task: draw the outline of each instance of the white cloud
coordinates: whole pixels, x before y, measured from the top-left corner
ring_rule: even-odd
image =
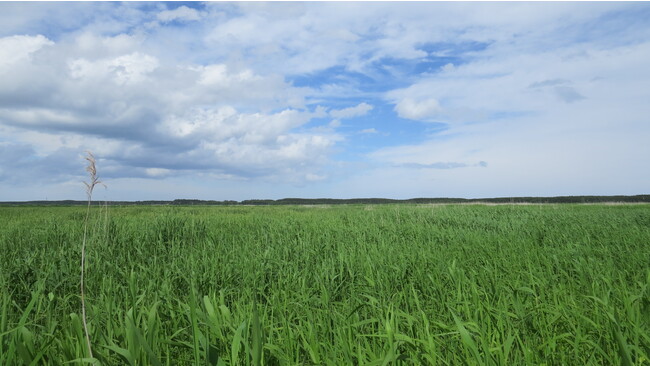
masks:
[[[262,75],[254,73],[251,69],[223,64],[210,64],[203,66],[192,66],[187,69],[192,73],[198,73],[198,86],[191,91],[193,100],[197,103],[224,103],[242,108],[257,109],[265,111],[283,107],[305,108],[304,96],[307,89],[293,87],[284,81],[284,78],[276,74]]]
[[[215,64],[214,65],[210,65],[200,68],[201,74],[199,82],[200,84],[209,86],[211,85],[221,87],[228,87],[238,83],[247,82],[262,79],[258,76],[254,75],[251,70],[247,69],[234,73],[230,73],[226,64]]]
[[[305,108],[304,97],[305,89],[292,87],[279,75],[261,75],[236,63],[226,63],[178,65],[144,52],[138,38],[122,36],[101,37],[85,33],[81,36],[55,44],[42,36],[9,41],[12,50],[22,49],[20,72],[13,72],[0,87],[0,121],[14,130],[6,137],[29,141],[51,154],[62,149],[91,149],[105,158],[104,172],[113,177],[132,175],[153,178],[162,178],[194,171],[209,171],[220,177],[275,177],[297,182],[316,175],[320,165],[326,163],[330,148],[341,138],[331,131],[321,131],[302,128],[311,118],[327,116],[325,107]],[[46,61],[27,57],[47,43],[49,47]],[[102,52],[95,53],[92,42],[106,45]],[[8,103],[12,99],[22,98],[19,103]],[[33,85],[43,86],[34,92]]]
[[[616,6],[600,3],[587,7],[582,4],[508,4],[416,3],[398,7],[390,3],[366,3],[332,2],[265,6],[261,4],[237,3],[238,15],[218,23],[206,37],[207,43],[219,49],[227,50],[238,49],[255,65],[256,70],[273,70],[287,74],[301,74],[343,65],[348,70],[369,74],[374,64],[384,59],[420,60],[439,51],[425,51],[424,45],[452,46],[457,43],[468,42],[509,42],[523,38],[543,41],[553,29],[595,17]],[[562,41],[562,34],[553,36]]]
[[[368,156],[380,166],[363,179],[386,179],[384,190],[404,184],[403,191],[418,192],[419,187],[410,183],[419,179],[430,187],[429,196],[488,197],[503,196],[611,194],[638,194],[643,192],[642,183],[649,179],[637,169],[644,165],[643,158],[650,155],[650,147],[645,141],[650,134],[650,125],[640,122],[639,113],[650,114],[650,108],[638,99],[644,93],[637,82],[609,79],[591,85],[590,96],[579,103],[570,103],[551,97],[545,100],[545,107],[532,114],[512,115],[475,124],[451,124],[447,130],[423,142],[379,149]],[[437,162],[455,162],[466,166],[462,169],[421,171],[421,167],[431,166]],[[642,79],[650,81],[650,75],[636,75]],[[487,162],[486,168],[475,164],[481,161]],[[392,177],[409,176],[408,181]]]
[[[109,57],[114,57],[117,55],[122,55],[135,52],[144,43],[145,39],[143,35],[134,35],[121,33],[114,36],[100,36],[92,32],[84,32],[75,37],[72,49],[82,57],[94,59]]]
[[[155,177],[161,177],[169,174],[172,172],[168,169],[160,168],[149,168],[145,169],[145,171],[148,176]]]
[[[69,61],[69,67],[70,75],[75,79],[89,79],[93,81],[99,81],[102,79],[107,78],[120,85],[138,83],[144,81],[148,74],[155,70],[159,65],[158,60],[152,56],[136,52],[109,59],[103,59],[95,61],[91,61],[82,58]]]
[[[293,129],[302,125],[310,119],[309,113],[287,110],[268,115],[258,113],[250,114],[239,114],[231,110],[224,113],[218,110],[216,115],[202,115],[203,120],[194,120],[194,131],[185,137],[185,141],[196,141],[197,148],[192,152],[205,159],[208,165],[224,168],[228,171],[237,171],[245,176],[261,176],[277,174],[281,171],[290,179],[297,174],[303,175],[323,163],[329,149],[339,138],[335,135],[316,132],[306,133],[294,133]]]
[[[193,21],[200,20],[201,16],[200,12],[195,9],[189,8],[184,5],[172,10],[166,10],[161,12],[157,14],[157,19],[163,22],[168,22],[176,20]]]
[[[238,113],[234,108],[227,106],[214,110],[200,108],[165,120],[162,125],[164,131],[179,137],[185,137],[192,136],[196,138],[216,141],[223,141],[231,139],[236,139],[243,143],[266,143],[273,140],[294,128],[302,125],[310,119],[310,114],[289,109],[273,114],[251,113],[253,114]]]
[[[441,70],[444,72],[453,72],[455,69],[456,68],[454,64],[452,63],[448,63],[441,67]]]
[[[435,117],[441,110],[440,106],[437,100],[433,98],[429,98],[418,100],[406,97],[400,100],[396,103],[395,110],[400,117],[408,119],[419,120],[426,120]]]
[[[270,9],[260,4],[240,4],[243,10],[241,15],[219,23],[206,38],[209,44],[221,49],[238,49],[251,56],[251,60],[259,70],[274,70],[288,74],[296,74],[312,72],[343,64],[351,70],[365,72],[370,63],[386,57],[416,59],[424,57],[427,53],[419,49],[418,45],[433,33],[426,31],[433,28],[430,21],[411,16],[414,8],[421,8],[419,4],[414,4],[406,11],[398,10],[392,6],[378,3],[370,4],[338,3],[304,4],[298,5],[292,4],[285,9],[280,5],[274,6]],[[395,14],[395,21],[386,21]]]
[[[321,181],[327,178],[327,176],[325,175],[320,175],[311,173],[308,173],[305,175],[305,179],[310,182],[314,182]]]
[[[9,66],[21,62],[28,62],[31,54],[46,46],[52,46],[54,43],[42,35],[32,36],[23,36],[15,35],[17,36],[12,36],[0,38],[0,72],[5,72],[9,71]]]
[[[363,102],[356,106],[337,110],[330,110],[329,115],[337,119],[341,119],[357,117],[365,115],[374,108],[373,106],[367,103]]]
[[[359,133],[364,134],[376,134],[379,132],[374,128],[367,128],[369,129],[364,129],[359,131]]]

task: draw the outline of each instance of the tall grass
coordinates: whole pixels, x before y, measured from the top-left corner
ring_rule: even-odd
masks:
[[[88,223],[90,216],[90,212],[93,192],[95,187],[99,184],[103,184],[98,178],[96,166],[96,160],[92,152],[88,151],[87,150],[85,159],[87,162],[86,170],[89,176],[89,182],[85,182],[87,198],[87,207],[84,222],[84,229],[81,249],[80,282],[80,294],[81,304],[82,320],[88,353],[88,356],[91,360],[93,357],[92,348],[88,330],[86,311],[85,294],[85,285],[84,280],[86,265],[86,248],[88,227]]]
[[[113,207],[108,223],[92,216],[89,220],[87,291],[94,359],[105,365],[410,365],[616,364],[645,365],[650,354],[650,205],[417,206],[276,207]],[[69,256],[69,244],[82,241],[84,210],[76,207],[0,208],[0,306],[0,365],[87,363],[86,340],[77,301],[78,262]]]

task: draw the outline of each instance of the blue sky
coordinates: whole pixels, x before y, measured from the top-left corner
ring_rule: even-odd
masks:
[[[135,200],[186,198],[225,200],[296,197],[317,198],[385,197],[390,198],[649,194],[650,180],[650,4],[643,2],[532,2],[376,2],[243,3],[138,2],[0,2],[0,200],[84,199],[84,150],[95,152],[100,176],[109,188],[97,191],[96,199]]]

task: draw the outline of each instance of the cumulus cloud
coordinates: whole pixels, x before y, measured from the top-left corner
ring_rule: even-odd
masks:
[[[434,117],[442,110],[438,102],[435,98],[429,98],[418,100],[406,97],[396,103],[395,110],[400,117],[415,120],[426,120]]]
[[[245,67],[223,63],[200,65],[175,65],[155,56],[138,50],[140,44],[129,37],[102,37],[85,34],[69,42],[54,43],[42,36],[2,38],[1,42],[9,47],[1,49],[12,54],[11,62],[3,65],[5,69],[14,71],[0,87],[0,123],[20,131],[47,131],[53,139],[61,137],[61,148],[73,148],[99,150],[105,159],[105,172],[110,176],[136,176],[160,178],[196,171],[211,171],[224,177],[285,176],[291,180],[312,179],[321,165],[327,161],[329,150],[340,137],[331,131],[296,130],[324,113],[324,107],[308,108],[304,102],[304,90],[290,86],[280,75],[260,75]],[[99,55],[87,51],[90,38],[108,45]],[[364,113],[370,107],[363,104],[348,111],[349,115]],[[49,53],[36,58],[30,56],[46,45]],[[100,146],[88,146],[91,140],[91,135]],[[27,155],[38,155],[34,150]]]
[[[136,52],[109,59],[90,61],[84,58],[69,60],[69,71],[72,78],[90,80],[94,82],[102,81],[104,79],[109,79],[118,84],[122,85],[141,82],[146,78],[146,76],[157,68],[159,64],[157,58],[148,55]]]
[[[214,110],[198,109],[166,120],[161,126],[165,131],[166,135],[175,137],[196,146],[190,152],[203,164],[230,172],[234,171],[247,176],[260,176],[284,169],[294,170],[309,169],[310,164],[316,166],[324,160],[328,150],[338,139],[337,135],[317,133],[301,133],[291,132],[294,128],[304,125],[310,118],[310,113],[287,109],[273,114],[252,113],[252,114],[239,113],[231,107],[225,107]]]
[[[53,42],[42,35],[33,36],[21,35],[15,35],[17,36],[12,36],[0,38],[0,72],[8,72],[10,66],[19,62],[28,62],[31,54],[45,46],[49,46],[54,44]]]

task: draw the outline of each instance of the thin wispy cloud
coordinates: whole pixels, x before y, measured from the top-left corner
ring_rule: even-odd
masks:
[[[0,3],[0,199],[80,198],[75,186],[83,175],[83,150],[93,150],[104,180],[112,180],[112,199],[162,199],[184,197],[216,199],[303,197],[364,197],[560,195],[571,194],[641,194],[650,184],[650,175],[638,167],[648,164],[650,71],[646,65],[650,57],[650,6],[644,3],[311,3]]]

